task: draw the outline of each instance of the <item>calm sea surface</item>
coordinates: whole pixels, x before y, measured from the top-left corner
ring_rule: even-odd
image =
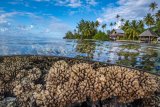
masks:
[[[0,39],[0,54],[1,56],[10,55],[37,55],[62,56],[76,58],[87,59],[97,61],[105,62],[115,64],[125,65],[128,66],[138,68],[156,73],[160,74],[160,44],[147,44],[119,42],[105,42],[86,40],[81,42],[76,40],[68,40],[49,38],[41,38],[21,37],[23,38],[17,37],[6,37],[1,36]]]

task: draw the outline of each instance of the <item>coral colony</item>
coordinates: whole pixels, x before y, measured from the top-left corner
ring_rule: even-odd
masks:
[[[0,0],[0,107],[160,107],[160,0]]]
[[[135,104],[141,107],[158,107],[159,102],[158,97],[159,99],[160,85],[160,77],[149,73],[133,69],[134,68],[123,67],[115,65],[108,65],[103,63],[80,60],[67,58],[53,57],[31,56],[22,57],[18,56],[13,57],[2,57],[0,64],[0,99],[2,100],[8,97],[12,97],[16,98],[11,102],[12,106],[29,107],[83,107],[101,106],[110,107],[113,105],[134,105]],[[5,101],[5,103],[1,103],[2,106],[7,106]]]

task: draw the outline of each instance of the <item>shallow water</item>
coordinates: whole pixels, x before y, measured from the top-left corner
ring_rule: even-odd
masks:
[[[97,61],[105,62],[115,64],[124,65],[132,67],[138,68],[156,73],[160,74],[160,44],[150,44],[122,42],[108,42],[96,41],[86,40],[82,42],[75,40],[68,40],[49,38],[25,37],[19,38],[21,37],[13,37],[1,36],[0,39],[0,54],[1,56],[10,55],[40,55],[57,56],[61,56],[86,59]]]

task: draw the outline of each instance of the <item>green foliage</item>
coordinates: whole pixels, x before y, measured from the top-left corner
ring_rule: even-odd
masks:
[[[75,37],[71,31],[69,31],[65,34],[67,35],[63,38],[71,39],[75,39]]]
[[[150,27],[149,28],[153,25],[154,25],[155,21],[153,16],[149,13],[148,12],[147,16],[145,16],[144,20],[146,25]]]
[[[93,36],[97,33],[97,29],[99,25],[99,23],[97,20],[96,22],[90,21],[86,21],[82,19],[78,24],[77,27],[79,33],[82,37],[80,38],[85,39],[92,39]]]
[[[139,21],[133,20],[130,22],[128,19],[122,27],[122,28],[125,32],[125,35],[123,39],[132,40],[138,40],[138,35],[144,31],[144,25],[142,20]]]
[[[104,32],[104,28],[105,29],[107,25],[105,23],[104,25],[103,23],[102,28]]]
[[[160,11],[159,9],[155,15],[156,19],[159,20],[160,20]]]
[[[150,10],[154,11],[157,7],[158,9],[158,4],[155,2],[153,2],[149,5],[150,9]]]
[[[99,31],[101,32],[98,32],[98,28],[100,25],[98,21],[95,22],[91,21],[86,21],[82,19],[78,24],[76,28],[78,29],[76,30],[74,30],[74,34],[70,31],[67,32],[65,37],[63,38],[68,39],[89,39],[104,40],[109,40],[109,36],[108,36],[103,32]],[[104,24],[101,26],[104,32],[104,28],[105,29],[107,25],[105,24]]]
[[[80,39],[80,35],[78,33],[74,33],[74,34],[70,31],[69,31],[65,34],[67,35],[63,38],[66,39]]]
[[[108,35],[103,32],[99,31],[93,38],[93,39],[98,40],[106,41],[109,40],[109,35]]]

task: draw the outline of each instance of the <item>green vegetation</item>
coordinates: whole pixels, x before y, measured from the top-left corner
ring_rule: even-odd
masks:
[[[109,36],[105,33],[101,31],[100,31],[92,38],[96,40],[108,41],[109,40]]]
[[[133,20],[130,22],[128,19],[121,28],[124,30],[125,34],[125,37],[124,35],[123,39],[128,40],[138,40],[138,35],[144,31],[144,25],[142,20],[139,21]]]
[[[117,22],[120,21],[121,21],[122,25],[118,27],[120,28],[118,29],[122,29],[124,32],[124,36],[116,38],[116,39],[123,40],[139,40],[139,38],[138,36],[143,32],[148,29],[150,29],[159,35],[160,35],[160,10],[159,10],[156,12],[154,12],[158,6],[159,5],[155,2],[154,2],[149,5],[149,7],[150,13],[147,13],[143,20],[126,20],[119,15],[117,14],[115,18],[116,18]],[[103,41],[110,40],[109,37],[113,30],[113,26],[114,26],[118,23],[114,22],[111,22],[109,25],[111,29],[112,30],[106,30],[107,26],[107,24],[103,23],[101,26],[100,23],[98,21],[94,22],[95,21],[86,21],[82,19],[77,25],[76,30],[75,29],[73,34],[71,31],[69,31],[67,32],[65,37],[63,38],[70,39],[82,39],[80,40],[87,39],[101,40]],[[147,26],[147,28],[144,27]]]
[[[109,40],[109,35],[106,34],[105,31],[107,25],[105,24],[104,23],[101,27],[103,29],[103,33],[101,30],[97,30],[99,29],[97,28],[101,26],[100,25],[98,21],[95,22],[91,21],[86,21],[82,19],[78,24],[76,28],[78,29],[74,30],[74,33],[73,33],[70,31],[67,32],[65,37],[63,38],[70,39],[88,39],[103,40]]]

